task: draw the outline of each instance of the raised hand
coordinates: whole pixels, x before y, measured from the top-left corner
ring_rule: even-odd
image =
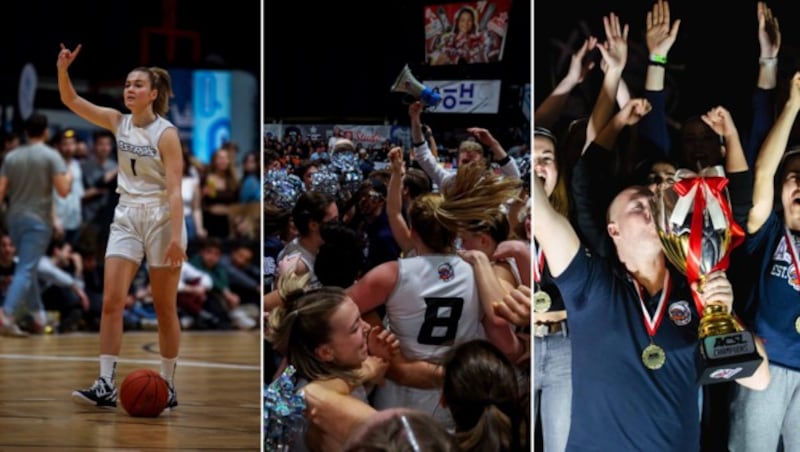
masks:
[[[372,356],[378,357],[388,362],[399,352],[399,341],[394,334],[380,326],[373,326],[370,330],[367,336],[369,353]]]
[[[405,163],[403,159],[403,150],[399,147],[394,147],[389,151],[388,156],[390,163],[392,173],[402,176],[405,172]]]
[[[582,46],[572,55],[570,64],[566,78],[570,80],[576,85],[582,82],[588,72],[595,67],[595,61],[587,60],[585,58],[588,52],[595,48],[598,39],[592,36],[585,40]]]
[[[80,51],[82,46],[80,44],[72,51],[65,47],[65,46],[62,42],[60,45],[61,50],[58,55],[57,62],[57,68],[66,70],[76,58]]]
[[[644,98],[636,98],[630,100],[620,111],[617,115],[620,121],[626,126],[631,126],[637,124],[641,119],[645,115],[651,111],[652,107],[648,100]]]
[[[467,128],[467,132],[475,136],[476,139],[483,145],[491,148],[494,144],[499,144],[493,136],[488,130],[488,129],[476,127]]]
[[[619,17],[613,12],[608,16],[604,16],[603,20],[606,37],[606,41],[601,45],[597,46],[601,53],[604,61],[608,66],[608,70],[623,70],[626,63],[628,50],[627,42],[629,27],[627,23],[623,28],[620,24]]]
[[[758,35],[760,50],[760,58],[775,58],[778,54],[781,42],[781,35],[777,17],[773,16],[771,9],[767,7],[765,2],[757,2]]]
[[[417,101],[410,103],[408,109],[409,117],[413,120],[420,121],[420,117],[424,107],[421,101]]]
[[[715,132],[719,135],[726,137],[732,134],[737,133],[733,119],[728,110],[721,106],[718,106],[713,108],[701,116],[701,119]]]
[[[668,2],[664,0],[658,0],[653,6],[652,11],[647,13],[646,20],[646,41],[648,49],[651,55],[653,54],[666,57],[676,39],[681,21],[678,18],[670,27],[670,11]]]

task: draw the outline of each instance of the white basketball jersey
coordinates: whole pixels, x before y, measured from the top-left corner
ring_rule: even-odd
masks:
[[[158,142],[163,132],[174,125],[164,118],[157,116],[155,121],[143,128],[135,127],[132,122],[132,114],[123,115],[116,132],[118,165],[118,185],[117,192],[123,195],[148,196],[164,196],[166,192],[166,182],[165,171],[162,156],[158,148]]]
[[[472,266],[456,255],[427,255],[400,259],[397,285],[386,303],[386,317],[388,326],[398,339],[402,353],[408,359],[438,362],[453,345],[474,339],[484,339],[485,335],[481,320],[483,315]],[[446,424],[452,423],[448,409],[439,406],[440,393],[439,389],[425,390],[400,386],[388,380],[385,385],[376,389],[374,405],[379,409],[395,407],[409,407],[427,412]]]

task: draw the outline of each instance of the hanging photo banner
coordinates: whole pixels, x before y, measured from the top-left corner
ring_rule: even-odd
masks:
[[[431,65],[447,65],[501,62],[507,33],[511,0],[493,0],[491,1],[463,2],[435,5],[424,6],[425,41],[426,62]]]

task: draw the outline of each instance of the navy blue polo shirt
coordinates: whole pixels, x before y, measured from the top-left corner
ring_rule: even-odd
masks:
[[[672,286],[662,320],[653,341],[666,351],[666,363],[658,370],[647,370],[641,359],[642,350],[650,343],[636,287],[626,271],[582,248],[573,258],[566,270],[555,280],[562,294],[569,316],[572,351],[572,383],[573,387],[571,427],[567,447],[567,451],[698,451],[700,446],[700,432],[697,377],[694,361],[698,340],[697,332],[698,318],[685,276],[675,271],[671,272]],[[652,316],[662,293],[657,293],[647,301]]]
[[[551,305],[547,312],[553,312],[565,310],[562,296],[551,275],[546,261],[546,257],[545,255],[544,267],[541,271],[541,276],[540,281],[536,283],[536,290],[541,290],[547,293],[550,297],[551,301]],[[539,265],[538,257],[534,265]],[[534,249],[538,249],[538,244],[537,242]]]
[[[745,245],[748,253],[756,257],[760,264],[756,274],[760,275],[756,289],[756,306],[754,327],[756,335],[763,339],[770,363],[795,370],[800,371],[800,336],[795,328],[795,322],[800,314],[800,278],[794,269],[790,250],[785,239],[785,226],[780,216],[773,212],[762,227],[753,235],[748,236]],[[800,244],[795,237],[795,243]]]

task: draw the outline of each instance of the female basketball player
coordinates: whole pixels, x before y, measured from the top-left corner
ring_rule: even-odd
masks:
[[[121,346],[123,329],[122,314],[130,284],[144,257],[146,258],[158,322],[159,349],[161,356],[161,375],[169,384],[170,394],[167,410],[177,406],[173,379],[179,350],[180,332],[176,299],[181,265],[186,258],[185,250],[187,237],[182,207],[181,186],[183,158],[177,128],[163,117],[168,109],[168,100],[172,93],[169,74],[164,69],[140,67],[128,73],[124,90],[124,103],[131,113],[126,115],[117,110],[94,105],[76,93],[67,71],[81,50],[81,44],[71,51],[62,44],[57,61],[59,90],[62,102],[80,117],[115,134],[118,145],[118,190],[120,197],[111,226],[105,260],[103,306],[100,325],[100,376],[90,388],[73,392],[73,401],[104,407],[116,407],[117,392],[114,382],[116,362]]]
[[[491,322],[483,316],[479,294],[472,267],[454,252],[452,245],[456,232],[466,225],[490,219],[495,209],[518,192],[520,181],[488,174],[480,164],[469,164],[460,169],[453,183],[447,184],[444,197],[437,194],[422,195],[413,202],[409,210],[411,237],[417,256],[381,264],[366,274],[347,291],[364,314],[382,305],[386,306],[386,317],[391,331],[398,337],[402,356],[410,360],[437,362],[451,346],[463,341],[487,337],[507,354],[516,357],[523,349],[506,322]],[[449,413],[439,407],[440,393],[438,389],[423,389],[408,381],[396,382],[390,380],[376,390],[374,404],[379,410],[394,407],[414,407],[432,415],[449,427],[452,423]],[[458,196],[448,197],[448,193],[458,193]]]
[[[324,401],[336,400],[335,406],[347,406],[335,424],[321,428],[311,422],[296,439],[292,451],[342,451],[342,443],[353,428],[376,412],[368,403],[365,384],[380,380],[396,347],[394,336],[385,331],[373,329],[361,319],[359,309],[342,288],[324,287],[307,291],[303,289],[308,279],[308,274],[301,278],[284,275],[279,278],[279,290],[285,302],[270,312],[266,337],[296,370],[298,379],[296,386],[303,389],[308,397],[317,400],[309,402],[309,413],[315,404]]]

